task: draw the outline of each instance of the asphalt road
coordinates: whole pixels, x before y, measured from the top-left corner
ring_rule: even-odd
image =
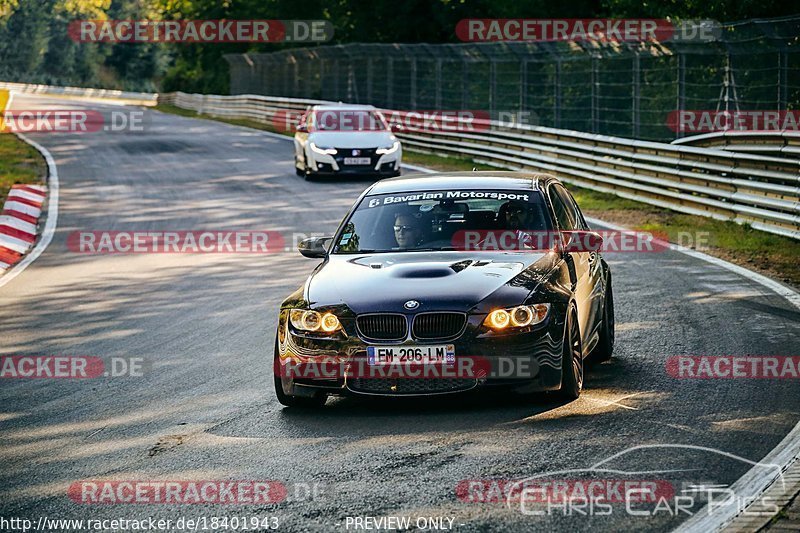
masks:
[[[582,470],[635,446],[667,444],[707,447],[754,461],[762,458],[800,421],[800,398],[796,380],[676,380],[665,372],[665,361],[672,355],[799,355],[800,315],[791,305],[762,286],[726,270],[676,252],[606,255],[614,274],[618,330],[615,360],[590,370],[584,396],[564,406],[545,396],[534,401],[481,395],[402,402],[349,399],[332,400],[320,413],[284,410],[274,398],[271,363],[278,303],[304,281],[316,263],[293,252],[258,255],[177,254],[85,255],[68,251],[67,234],[79,230],[268,229],[286,235],[331,232],[368,181],[309,183],[294,175],[290,143],[253,130],[148,111],[149,123],[144,133],[32,135],[54,155],[60,173],[61,197],[57,232],[50,246],[26,271],[0,290],[0,355],[81,355],[144,358],[147,371],[140,377],[82,380],[0,379],[0,516],[37,518],[168,518],[233,515],[278,516],[282,530],[345,530],[348,516],[452,517],[454,531],[516,530],[629,531],[673,529],[688,517],[661,511],[654,517],[632,516],[618,503],[609,516],[586,516],[557,509],[538,517],[498,504],[464,503],[455,489],[463,479],[517,479],[541,474],[546,479],[598,478],[668,480],[677,491],[697,483],[731,484],[751,467],[746,462],[708,450],[653,447],[628,451],[604,466],[618,472],[546,474],[567,469]],[[77,480],[280,480],[289,488],[289,500],[273,505],[85,505],[69,500],[66,489]],[[99,104],[18,96],[13,107],[118,109]],[[317,486],[317,497],[303,497],[304,486]]]

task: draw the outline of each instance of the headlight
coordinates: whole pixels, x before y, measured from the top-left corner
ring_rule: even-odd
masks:
[[[383,155],[390,154],[396,152],[400,147],[400,143],[399,141],[395,141],[392,146],[383,148],[379,148],[376,150],[376,154]]]
[[[290,311],[290,322],[295,329],[306,332],[320,332],[328,334],[333,333],[341,329],[341,325],[337,317],[331,313],[322,313],[312,310],[295,309]]]
[[[483,324],[494,330],[503,330],[510,327],[524,327],[537,324],[541,322],[546,318],[551,304],[534,304],[532,305],[524,305],[506,309],[497,309],[488,314]]]
[[[309,144],[312,151],[320,154],[329,155],[333,155],[337,154],[337,150],[334,148],[325,148],[319,147],[312,142]]]

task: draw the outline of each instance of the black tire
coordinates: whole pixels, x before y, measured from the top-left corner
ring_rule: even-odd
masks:
[[[592,363],[600,363],[608,361],[612,358],[615,340],[615,321],[613,297],[611,278],[609,277],[607,284],[603,313],[603,320],[600,331],[600,337],[598,343],[591,352],[590,359]]]
[[[313,178],[311,176],[311,172],[308,168],[308,161],[306,158],[305,154],[303,154],[303,171],[295,164],[295,172],[297,172],[297,175],[303,178],[307,181],[313,181]]]
[[[579,327],[574,308],[570,307],[565,326],[565,331],[563,347],[562,366],[562,381],[561,386],[557,393],[558,397],[563,400],[572,401],[579,397],[583,387],[584,375],[584,365]]]
[[[295,169],[297,177],[305,177],[308,168],[306,162],[304,153],[302,157],[303,168],[301,169],[299,165],[301,161],[295,154]]]
[[[290,407],[316,409],[324,406],[327,400],[327,394],[318,392],[314,396],[308,397],[303,397],[287,395],[283,390],[282,382],[280,377],[276,372],[278,365],[278,348],[276,339],[273,367],[273,371],[275,391],[278,402],[284,406]]]

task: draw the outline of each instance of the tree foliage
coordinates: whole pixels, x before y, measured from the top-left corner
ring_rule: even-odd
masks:
[[[712,1],[686,0],[565,0],[561,2],[546,0],[331,0],[129,0],[0,0],[0,77],[10,80],[97,86],[145,90],[163,89],[221,93],[227,91],[228,77],[227,65],[222,56],[227,53],[276,50],[288,45],[280,44],[149,44],[75,43],[67,35],[66,26],[74,19],[323,19],[331,22],[336,29],[333,44],[352,42],[457,42],[454,30],[456,23],[463,18],[588,18],[596,17],[709,18],[724,22],[754,18],[782,16],[796,11],[792,4],[778,0],[722,0]]]

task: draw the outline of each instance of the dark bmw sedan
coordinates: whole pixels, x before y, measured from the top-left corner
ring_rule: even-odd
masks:
[[[329,394],[399,396],[450,394],[491,387],[526,394],[555,391],[566,400],[578,398],[583,386],[585,359],[604,361],[611,357],[614,341],[614,313],[610,269],[599,252],[602,236],[591,231],[573,197],[557,178],[550,175],[501,172],[476,172],[400,177],[377,182],[362,194],[332,237],[306,239],[299,246],[302,255],[322,260],[305,283],[281,304],[274,354],[275,389],[279,402],[288,406],[323,406]]]

